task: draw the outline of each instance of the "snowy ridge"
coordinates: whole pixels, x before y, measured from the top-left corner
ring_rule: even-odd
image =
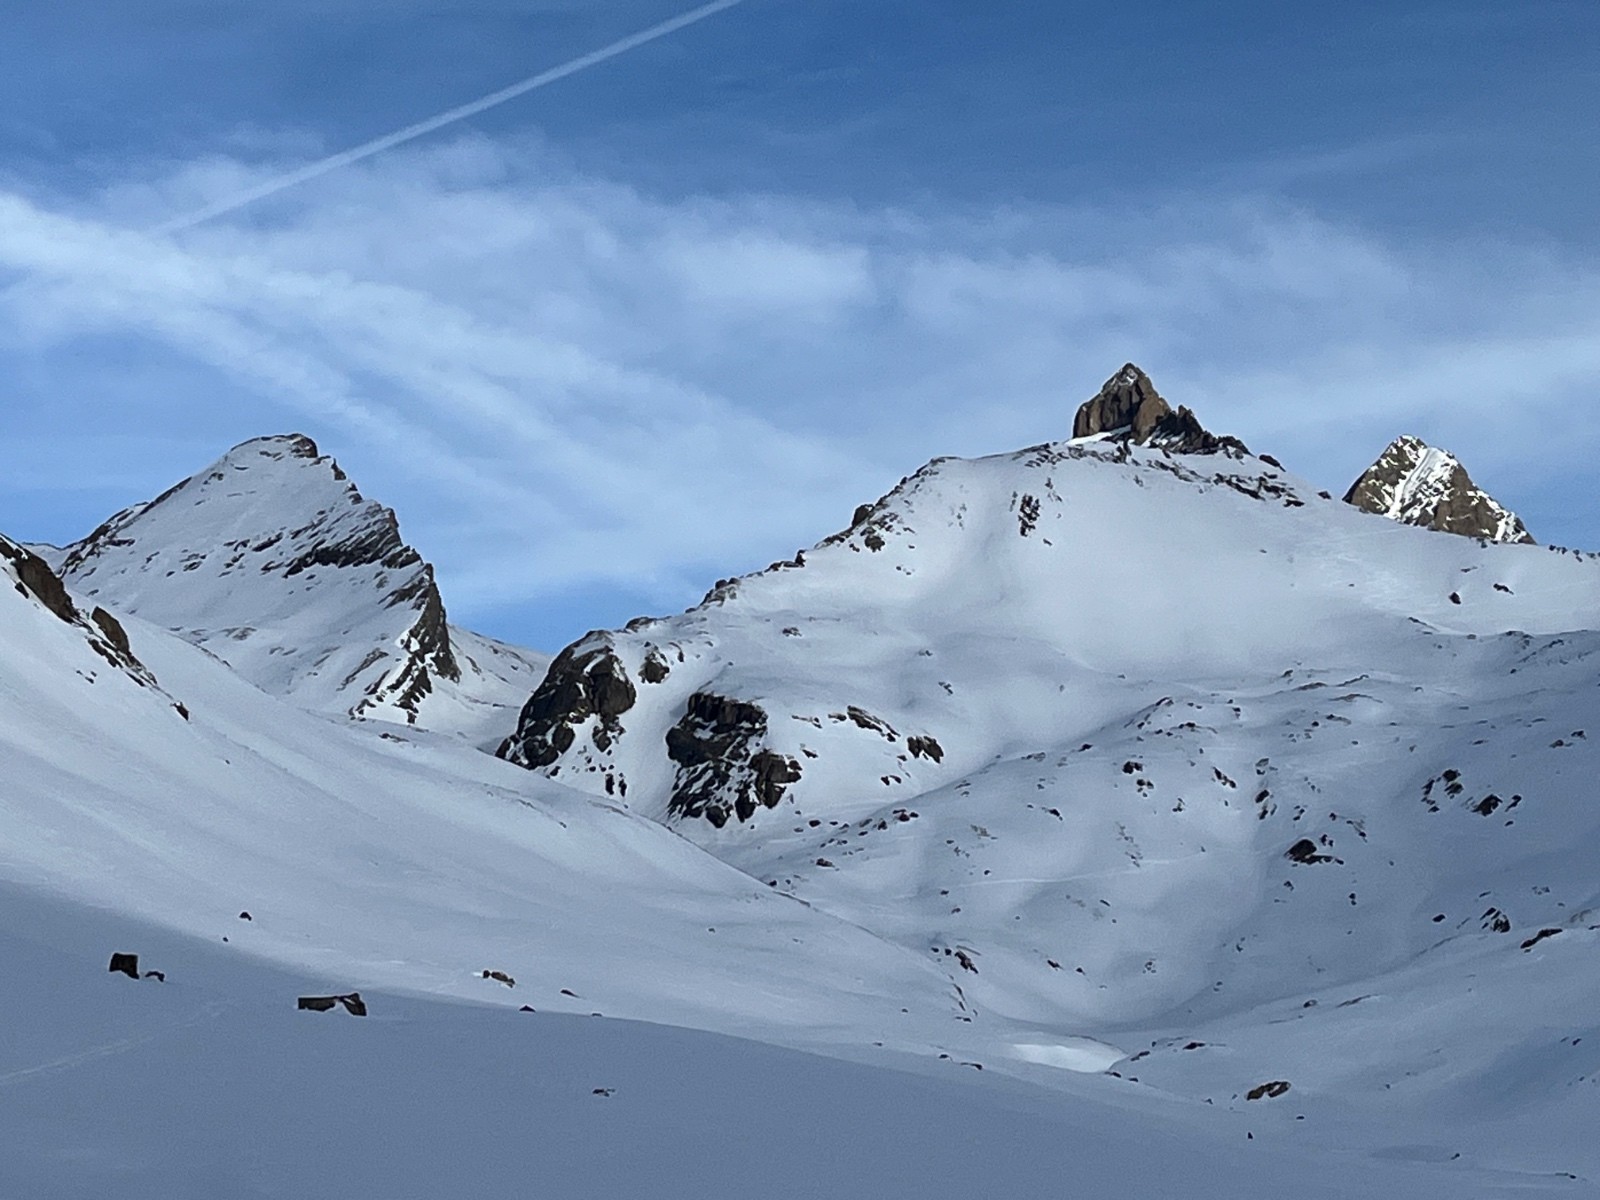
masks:
[[[257,685],[311,709],[459,732],[475,741],[498,740],[514,706],[539,679],[545,658],[450,628],[431,568],[401,537],[393,511],[362,496],[334,461],[301,435],[250,440],[160,496],[116,515],[60,556],[61,573],[71,587],[120,612],[142,616],[207,649]]]
[[[1406,524],[1499,542],[1534,542],[1519,517],[1475,485],[1457,458],[1446,451],[1431,447],[1416,437],[1404,436],[1393,442],[1372,466],[1352,485],[1344,500],[1358,508]]]

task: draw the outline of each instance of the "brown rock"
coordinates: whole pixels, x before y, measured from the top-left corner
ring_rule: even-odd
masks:
[[[1214,435],[1205,430],[1191,410],[1181,406],[1175,411],[1157,391],[1149,377],[1135,364],[1129,363],[1104,383],[1100,393],[1081,406],[1075,418],[1073,437],[1079,438],[1105,434],[1116,435],[1121,442],[1156,446],[1176,453],[1217,453],[1248,454],[1248,449],[1236,438]]]
[[[1354,482],[1344,497],[1345,502],[1363,511],[1427,529],[1498,542],[1533,543],[1534,539],[1519,518],[1476,485],[1457,458],[1412,436],[1404,436],[1391,443],[1369,469]]]

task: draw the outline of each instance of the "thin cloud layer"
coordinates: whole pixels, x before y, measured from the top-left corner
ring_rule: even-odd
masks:
[[[1447,445],[1512,506],[1522,490],[1553,504],[1542,476],[1566,471],[1575,498],[1600,439],[1600,417],[1581,398],[1600,384],[1600,271],[1518,247],[1401,246],[1264,202],[1197,200],[1123,212],[1034,206],[960,214],[867,210],[764,196],[660,198],[581,173],[536,144],[508,147],[468,138],[354,165],[295,194],[172,238],[137,231],[281,171],[219,159],[183,165],[74,208],[0,191],[0,318],[10,329],[10,358],[80,387],[67,364],[115,338],[134,369],[102,432],[108,437],[188,432],[196,416],[226,405],[266,422],[248,434],[299,426],[349,463],[365,488],[398,508],[408,535],[435,561],[457,617],[558,605],[561,597],[616,586],[661,609],[691,600],[717,576],[759,565],[838,528],[850,511],[935,454],[992,452],[1067,435],[1075,405],[1127,358],[1141,362],[1171,398],[1329,487],[1341,486],[1395,434],[1411,430]],[[157,404],[135,383],[140,345],[197,367]]]

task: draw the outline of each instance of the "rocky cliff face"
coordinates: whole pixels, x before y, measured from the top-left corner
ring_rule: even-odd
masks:
[[[117,514],[61,555],[61,574],[69,586],[113,609],[149,619],[208,649],[256,685],[311,709],[452,730],[481,740],[491,732],[497,742],[511,724],[514,704],[526,697],[542,671],[544,659],[450,627],[432,568],[402,537],[394,511],[363,496],[336,463],[301,434],[246,441],[202,471],[151,500]]]
[[[1533,539],[1518,516],[1475,485],[1461,463],[1450,453],[1430,446],[1418,438],[1407,436],[1395,440],[1369,469],[1356,480],[1343,499],[1363,511],[1383,516],[1404,524],[1496,542],[1534,543]]]
[[[1149,445],[1180,453],[1223,453],[1248,454],[1247,448],[1236,438],[1214,435],[1205,430],[1191,410],[1181,406],[1175,411],[1159,394],[1149,377],[1136,365],[1128,363],[1105,383],[1099,393],[1081,406],[1076,416],[1073,433],[1074,438],[1108,435],[1140,445]]]

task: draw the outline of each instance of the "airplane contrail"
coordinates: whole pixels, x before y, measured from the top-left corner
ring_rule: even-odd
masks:
[[[712,0],[706,4],[474,100],[274,178],[189,213],[154,226],[149,232],[160,235],[180,232],[274,194],[372,156],[592,67],[697,23],[744,2],[740,0]]]

